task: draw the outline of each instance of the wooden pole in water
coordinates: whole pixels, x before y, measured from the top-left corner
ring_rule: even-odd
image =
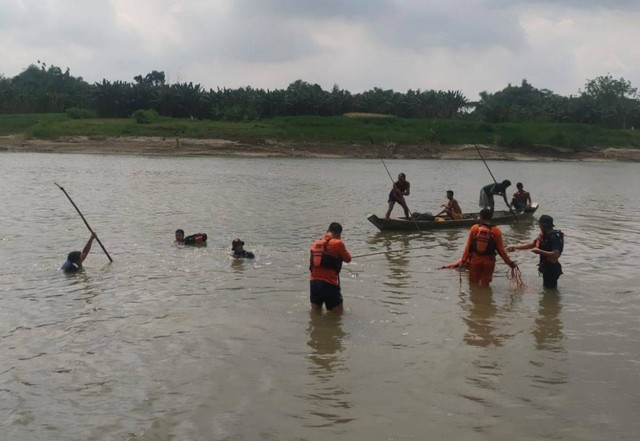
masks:
[[[76,205],[63,187],[58,184],[54,182],[54,184],[60,188],[67,197],[82,219],[89,230],[95,237],[96,240],[108,258],[110,262],[114,262],[113,261],[106,249],[103,245],[98,237],[88,223],[79,209]]]

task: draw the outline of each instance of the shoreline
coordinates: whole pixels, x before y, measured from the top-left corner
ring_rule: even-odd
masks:
[[[224,139],[204,139],[149,137],[100,137],[74,136],[56,140],[26,139],[20,135],[0,136],[0,152],[78,153],[85,154],[112,154],[152,156],[176,156],[268,157],[291,158],[429,159],[450,159],[457,160],[478,158],[475,145],[471,144],[455,145],[411,145],[355,143],[301,142],[263,141],[239,141]],[[618,148],[591,148],[581,151],[545,146],[526,149],[512,150],[494,146],[478,145],[485,159],[516,161],[603,161],[640,162],[640,149]]]

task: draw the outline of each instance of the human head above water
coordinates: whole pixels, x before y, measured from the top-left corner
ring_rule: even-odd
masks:
[[[480,211],[479,216],[480,214],[480,219],[486,221],[491,220],[493,216],[493,212],[488,208],[484,208]]]
[[[180,229],[177,229],[175,232],[175,236],[176,240],[182,241],[184,238],[184,230]]]
[[[243,247],[245,243],[241,239],[237,238],[232,241],[232,251],[236,251],[239,248]]]
[[[71,262],[76,264],[80,264],[81,252],[77,251],[74,251],[69,253],[67,259]]]
[[[544,229],[552,229],[554,226],[554,221],[552,217],[548,215],[544,214],[546,215],[541,215],[538,221],[539,226]]]
[[[343,228],[342,227],[339,223],[335,222],[333,222],[329,225],[328,230],[328,232],[332,233],[333,235],[340,236],[342,232]]]

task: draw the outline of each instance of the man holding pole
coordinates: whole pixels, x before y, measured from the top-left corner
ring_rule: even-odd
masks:
[[[65,273],[70,273],[79,271],[82,267],[83,262],[89,254],[93,241],[96,237],[95,233],[92,233],[87,243],[81,252],[79,251],[74,251],[68,254],[67,260],[64,263],[61,268]]]
[[[408,196],[410,193],[410,183],[406,179],[406,175],[403,173],[399,173],[397,181],[393,183],[393,186],[389,194],[388,201],[389,205],[385,218],[389,219],[394,206],[396,202],[400,204],[404,210],[405,216],[408,220],[411,217],[410,212],[405,200],[405,196]]]
[[[481,209],[485,208],[489,208],[493,213],[495,205],[494,199],[494,195],[502,196],[508,208],[510,208],[509,204],[506,197],[506,190],[511,184],[510,180],[505,180],[500,183],[495,182],[482,187],[479,198],[479,205]]]

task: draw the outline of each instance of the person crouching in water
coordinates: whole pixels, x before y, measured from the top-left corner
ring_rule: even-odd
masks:
[[[481,286],[489,286],[494,272],[497,253],[510,268],[516,268],[516,264],[511,261],[504,247],[501,230],[496,226],[489,223],[493,216],[493,214],[490,208],[483,208],[480,212],[480,222],[472,227],[470,231],[461,262],[469,268],[469,279],[471,284],[477,284]]]
[[[236,259],[246,258],[248,259],[252,259],[256,256],[252,252],[246,251],[243,247],[245,243],[241,239],[237,238],[232,241],[232,245],[233,257]]]
[[[343,314],[343,299],[341,291],[339,274],[341,270],[343,262],[350,263],[351,255],[341,239],[342,227],[339,223],[334,222],[329,225],[327,233],[320,239],[312,244],[310,252],[310,300],[312,312],[322,313],[323,303],[327,310],[339,314]]]
[[[90,238],[81,252],[79,251],[74,251],[69,253],[67,259],[64,263],[61,268],[65,273],[70,273],[79,271],[82,267],[82,264],[88,255],[90,251],[93,241],[96,237],[95,233],[92,233]]]
[[[554,229],[554,221],[552,217],[548,215],[541,215],[538,221],[540,232],[537,238],[530,242],[507,247],[509,251],[522,250],[530,249],[534,253],[540,256],[538,271],[542,274],[544,287],[553,289],[557,288],[557,282],[559,278],[563,273],[559,259],[563,251],[564,243],[564,234],[560,231]]]

